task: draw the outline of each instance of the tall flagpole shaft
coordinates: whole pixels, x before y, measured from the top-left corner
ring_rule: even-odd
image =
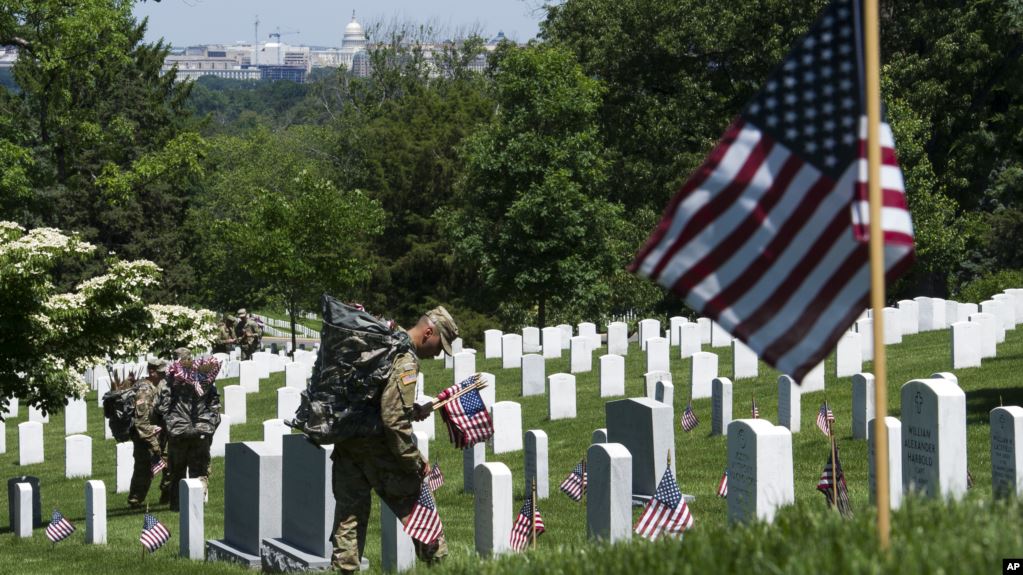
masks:
[[[875,400],[874,447],[876,476],[877,528],[880,546],[884,550],[889,549],[890,523],[890,502],[888,437],[885,422],[887,411],[887,366],[884,342],[885,270],[884,255],[884,241],[881,224],[882,200],[880,181],[881,154],[879,133],[881,121],[879,23],[878,0],[864,0],[865,73],[867,104],[867,135],[870,242],[871,298],[874,354]]]

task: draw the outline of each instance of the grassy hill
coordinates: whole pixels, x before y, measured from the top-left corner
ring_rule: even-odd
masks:
[[[497,399],[522,402],[523,430],[544,429],[550,437],[551,498],[540,503],[548,531],[540,540],[539,550],[516,558],[487,562],[476,560],[473,545],[473,497],[462,492],[461,454],[450,445],[439,421],[430,455],[443,467],[447,481],[436,495],[452,555],[441,572],[662,572],[666,573],[747,571],[796,573],[885,572],[994,572],[1002,558],[1023,554],[1023,536],[1017,504],[991,502],[988,412],[1000,403],[1023,406],[1023,329],[1009,332],[996,357],[979,368],[954,371],[967,395],[969,469],[977,483],[964,504],[911,503],[894,517],[892,554],[880,558],[873,549],[873,515],[868,503],[866,444],[851,439],[851,389],[849,378],[835,379],[833,357],[827,363],[828,400],[835,412],[855,519],[847,522],[826,511],[815,485],[828,454],[828,444],[813,424],[823,393],[806,394],[802,402],[802,431],[793,436],[796,505],[781,513],[774,526],[728,527],[724,500],[715,496],[716,486],[726,464],[726,443],[723,437],[710,437],[710,399],[693,401],[702,424],[690,434],[676,427],[677,477],[682,490],[698,498],[690,505],[697,524],[684,541],[605,546],[587,542],[584,507],[557,492],[557,485],[586,451],[592,431],[605,425],[597,371],[577,375],[578,418],[547,422],[547,396],[521,398],[519,369],[502,370],[499,360],[484,360],[480,349],[476,369],[497,374]],[[156,504],[151,508],[176,536],[168,547],[142,561],[138,539],[142,513],[127,509],[126,494],[114,494],[115,442],[102,440],[102,415],[93,392],[90,396],[89,431],[93,438],[94,478],[104,480],[108,489],[109,525],[108,546],[86,546],[80,533],[53,548],[39,529],[31,540],[18,540],[12,534],[5,514],[0,520],[0,573],[45,573],[66,572],[136,573],[143,567],[162,573],[243,573],[231,565],[191,562],[177,558],[177,515]],[[7,422],[7,453],[0,456],[1,479],[28,473],[41,477],[44,517],[56,506],[84,531],[84,479],[64,479],[63,414],[53,414],[45,430],[46,463],[21,468],[17,463],[17,424],[28,416],[23,405],[18,418]],[[941,331],[905,337],[902,344],[889,347],[890,415],[899,416],[899,387],[907,381],[951,369],[949,332]],[[735,382],[733,416],[744,417],[755,391],[762,418],[777,421],[777,372],[761,364],[759,378]],[[248,424],[231,427],[231,440],[261,440],[263,420],[276,417],[275,389],[283,385],[283,374],[273,374],[248,401]],[[213,459],[210,498],[205,515],[207,539],[223,535],[223,459]],[[689,362],[672,355],[676,415],[682,413],[688,394]],[[628,396],[641,396],[644,354],[633,344],[626,360]],[[451,383],[452,373],[433,359],[422,362],[427,393],[434,394]],[[488,452],[487,461],[504,461],[513,472],[517,510],[524,493],[522,452],[494,456]],[[379,568],[379,506],[376,502],[366,553],[375,569]],[[731,376],[731,349],[705,349],[718,353],[721,376]],[[568,370],[568,351],[560,359],[547,361],[547,375]],[[6,492],[0,493],[0,509],[6,509]],[[221,386],[237,382],[222,379]]]

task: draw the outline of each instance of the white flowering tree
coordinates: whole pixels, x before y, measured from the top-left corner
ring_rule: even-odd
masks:
[[[58,293],[52,281],[53,272],[59,265],[91,255],[96,248],[76,237],[51,228],[39,228],[28,231],[15,223],[0,221],[0,385],[0,414],[7,410],[8,398],[16,397],[47,412],[62,408],[68,396],[81,397],[88,391],[81,375],[87,368],[110,359],[132,357],[152,351],[159,353],[181,346],[199,349],[207,347],[215,335],[214,314],[206,310],[197,311],[177,306],[147,305],[143,298],[144,290],[159,283],[162,270],[149,261],[111,261],[105,274],[82,281],[72,292]]]

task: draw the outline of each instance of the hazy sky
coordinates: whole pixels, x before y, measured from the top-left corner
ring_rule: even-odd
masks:
[[[281,40],[293,44],[339,46],[345,25],[350,21],[354,10],[358,21],[364,25],[376,22],[398,20],[402,22],[433,23],[453,31],[478,25],[485,37],[490,37],[501,31],[514,40],[525,42],[537,34],[542,13],[537,7],[543,5],[543,0],[163,0],[159,2],[140,2],[134,11],[137,17],[149,16],[147,40],[154,41],[163,38],[178,47],[206,43],[233,43],[237,41],[251,42],[254,36],[254,22],[257,14],[260,20],[259,33],[260,41],[267,41],[269,34],[279,27],[281,31],[298,30],[299,34],[284,34]]]

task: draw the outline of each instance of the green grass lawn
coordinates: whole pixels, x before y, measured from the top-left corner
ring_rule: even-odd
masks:
[[[577,375],[578,418],[548,422],[546,396],[520,398],[520,370],[501,370],[500,360],[477,358],[477,370],[497,374],[497,400],[519,401],[523,406],[523,430],[544,429],[549,435],[551,498],[539,503],[548,529],[536,551],[511,560],[481,562],[475,558],[473,543],[473,497],[462,492],[461,454],[450,445],[440,422],[429,452],[445,471],[446,483],[436,495],[452,556],[442,572],[635,572],[742,571],[754,566],[757,572],[997,572],[1002,557],[1023,556],[1023,528],[1019,527],[1020,508],[1013,504],[991,504],[988,412],[1000,403],[1023,406],[1023,329],[1009,332],[996,357],[979,368],[954,371],[967,395],[969,469],[977,482],[966,502],[955,506],[912,504],[894,517],[893,540],[898,553],[879,557],[873,549],[873,513],[868,504],[866,444],[851,439],[851,388],[849,378],[835,380],[833,357],[827,363],[828,400],[835,412],[855,519],[843,522],[824,509],[823,496],[814,489],[828,454],[828,443],[813,423],[824,393],[806,394],[802,401],[802,429],[793,438],[796,505],[780,514],[775,526],[727,526],[725,501],[714,494],[726,462],[726,440],[710,436],[710,399],[693,401],[701,423],[691,434],[676,428],[677,477],[682,490],[697,497],[690,505],[697,524],[683,542],[602,546],[587,542],[584,504],[575,503],[557,491],[557,485],[586,451],[593,429],[606,427],[597,371]],[[103,440],[101,412],[92,393],[89,412],[94,478],[105,481],[108,491],[108,545],[95,547],[84,545],[84,479],[64,479],[63,414],[52,415],[45,434],[46,463],[21,468],[17,462],[17,424],[28,416],[23,405],[18,418],[7,422],[7,453],[0,456],[1,479],[27,473],[41,477],[44,517],[56,506],[79,527],[79,533],[53,548],[39,529],[28,541],[13,538],[5,513],[0,522],[0,573],[137,573],[144,567],[160,573],[240,573],[244,570],[228,565],[191,562],[177,558],[178,517],[161,505],[151,508],[175,535],[169,546],[142,561],[138,539],[143,514],[126,508],[126,494],[114,494],[115,442]],[[899,388],[905,381],[952,369],[948,331],[907,336],[902,344],[889,347],[889,414],[899,416]],[[759,378],[735,382],[733,416],[745,417],[755,391],[762,418],[777,421],[777,372],[761,364]],[[263,420],[276,417],[275,389],[284,384],[282,373],[262,381],[259,393],[248,397],[248,423],[231,427],[231,440],[260,440]],[[223,458],[213,462],[210,497],[205,516],[207,539],[223,536]],[[627,396],[642,396],[645,355],[633,344],[626,360]],[[689,362],[672,355],[676,415],[680,415],[688,396]],[[442,361],[423,360],[427,393],[433,395],[453,382]],[[524,495],[522,452],[486,457],[507,464],[514,476],[516,511]],[[379,503],[375,503],[366,553],[375,569],[379,567]],[[705,349],[718,353],[721,375],[731,376],[730,348]],[[547,361],[547,375],[568,370],[568,351],[559,359]],[[0,509],[6,509],[6,492],[0,493]]]

